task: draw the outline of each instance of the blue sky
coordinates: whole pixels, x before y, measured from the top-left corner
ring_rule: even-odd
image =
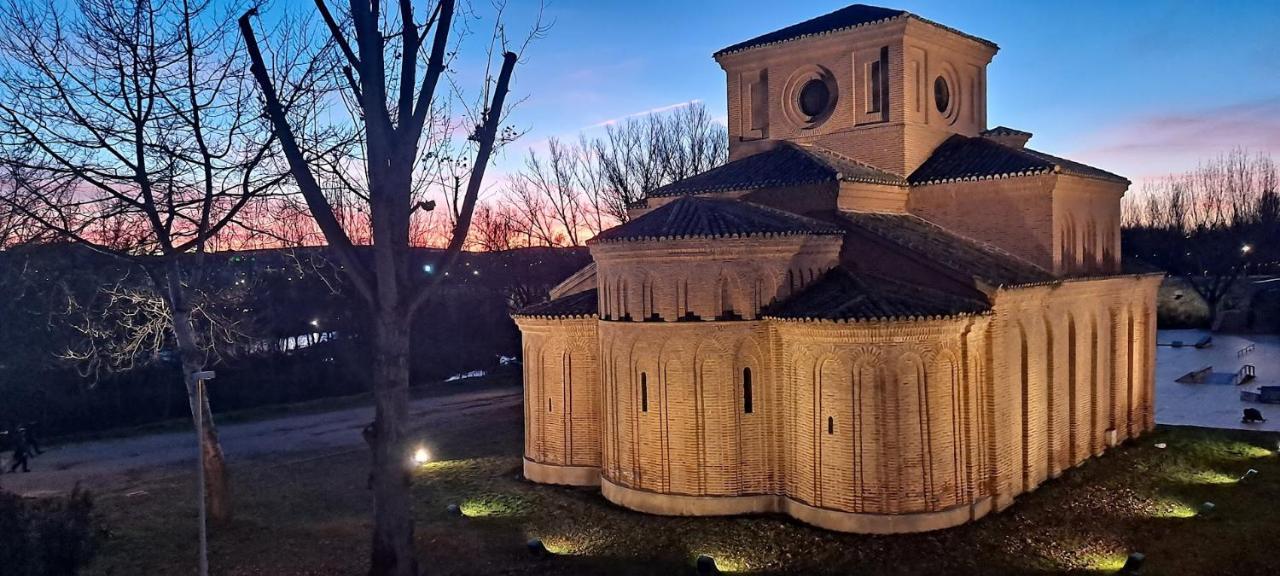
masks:
[[[989,121],[1036,133],[1029,146],[1107,168],[1138,180],[1193,167],[1197,161],[1239,146],[1280,156],[1280,2],[963,2],[926,0],[885,3],[993,41],[1001,47],[989,69]],[[526,149],[552,136],[571,138],[606,121],[694,100],[703,100],[717,117],[725,114],[724,76],[710,54],[729,44],[843,7],[839,1],[780,2],[776,0],[652,1],[642,2],[555,0],[545,6],[544,19],[553,23],[548,35],[531,46],[517,72],[515,93],[525,97],[512,119],[530,133],[499,160],[500,171],[518,166]],[[507,22],[512,31],[531,22],[536,2],[513,0]]]

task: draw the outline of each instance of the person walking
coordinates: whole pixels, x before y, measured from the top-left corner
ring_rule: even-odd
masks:
[[[27,424],[22,430],[27,445],[30,451],[35,455],[40,455],[44,452],[40,447],[36,431],[38,423],[34,422]]]
[[[29,448],[26,441],[25,429],[20,427],[16,430],[10,430],[10,439],[13,444],[13,460],[9,469],[10,473],[16,472],[17,468],[21,466],[25,474],[30,472],[28,463],[29,455]]]

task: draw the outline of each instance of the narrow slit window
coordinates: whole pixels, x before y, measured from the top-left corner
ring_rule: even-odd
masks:
[[[752,378],[752,373],[750,368],[743,368],[743,397],[744,413],[750,414],[753,413],[753,401]]]
[[[641,374],[641,404],[642,412],[648,412],[648,401],[647,378],[647,374],[643,372]]]
[[[827,424],[827,430],[829,435],[833,434],[834,430],[834,421],[833,417],[828,417]]]
[[[881,101],[881,62],[877,60],[870,63],[867,76],[869,81],[868,92],[868,107],[867,112],[872,113],[880,112],[882,104]]]
[[[550,398],[548,398],[548,411],[550,414],[553,410],[552,409],[552,399]]]

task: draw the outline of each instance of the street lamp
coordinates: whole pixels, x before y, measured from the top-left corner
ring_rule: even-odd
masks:
[[[190,374],[190,378],[195,379],[197,392],[196,429],[198,442],[197,465],[198,516],[199,526],[199,576],[208,576],[206,513],[205,474],[203,462],[205,436],[203,416],[205,400],[205,382],[214,379],[217,374],[213,371],[198,371]]]
[[[1245,255],[1249,254],[1252,250],[1252,246],[1251,245],[1246,243],[1242,245],[1241,249],[1241,253]]]

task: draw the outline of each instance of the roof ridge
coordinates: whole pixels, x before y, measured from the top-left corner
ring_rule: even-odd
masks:
[[[893,173],[826,147],[811,143],[804,144],[787,142],[798,147],[801,151],[811,155],[817,160],[836,172],[838,179],[848,181],[864,181],[876,179],[861,179],[844,174],[838,166],[832,166],[824,155],[829,155],[841,160],[880,174],[884,176],[887,182],[905,184],[906,179]]]
[[[856,3],[842,7],[830,12],[773,30],[723,48],[713,53],[713,59],[721,56],[813,37],[827,35],[902,19],[914,19],[922,23],[933,26],[998,50],[999,46],[994,42],[923,17],[906,10]],[[835,23],[828,26],[822,21],[827,20],[839,21],[844,17],[849,17],[849,22],[843,25]],[[850,14],[856,10],[865,10],[871,12],[861,17]]]

